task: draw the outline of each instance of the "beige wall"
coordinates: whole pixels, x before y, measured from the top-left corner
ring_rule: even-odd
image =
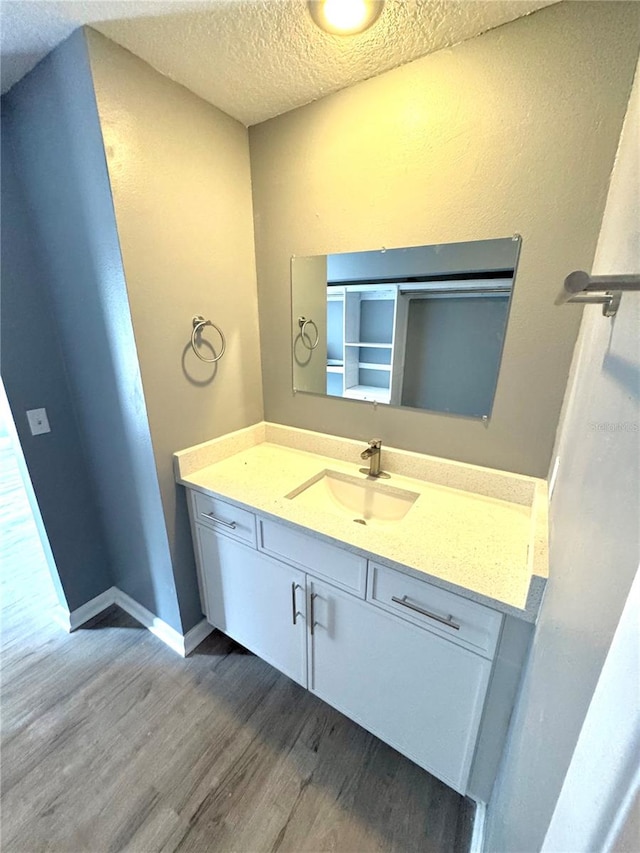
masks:
[[[639,18],[636,3],[562,3],[252,128],[250,136],[266,419],[366,439],[380,436],[387,444],[533,475],[546,476],[581,311],[577,306],[554,307],[553,301],[567,272],[591,266],[610,173],[638,54]],[[517,232],[523,236],[522,254],[492,419],[488,427],[466,419],[314,397],[292,393],[289,324],[289,256],[503,237]]]
[[[86,33],[104,142],[145,398],[151,433],[177,582],[194,589],[191,544],[181,492],[177,509],[172,463],[172,452],[262,420],[263,414],[249,154],[247,132],[241,124],[152,69],[149,65],[90,29]],[[216,369],[199,361],[190,349],[191,317],[200,313],[220,326],[227,337],[227,351]],[[218,346],[217,335],[209,328],[203,337]]]

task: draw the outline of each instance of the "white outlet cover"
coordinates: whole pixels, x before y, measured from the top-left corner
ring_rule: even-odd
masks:
[[[34,436],[51,432],[45,407],[37,409],[29,410],[26,413],[31,433]]]

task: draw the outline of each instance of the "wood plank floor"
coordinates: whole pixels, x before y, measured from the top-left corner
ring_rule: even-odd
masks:
[[[206,851],[248,853],[267,851],[331,851],[335,853],[467,851],[472,817],[468,802],[368,733],[220,633],[215,633],[184,661],[117,608],[69,636],[49,619],[52,594],[41,554],[19,496],[19,483],[8,483],[6,457],[3,451],[0,518],[9,535],[2,538],[2,784],[1,845],[3,853],[135,851]]]

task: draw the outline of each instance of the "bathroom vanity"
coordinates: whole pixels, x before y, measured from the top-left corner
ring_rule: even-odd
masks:
[[[546,482],[383,447],[382,466],[390,477],[375,480],[360,472],[362,443],[264,423],[178,453],[174,456],[177,481],[186,487],[203,611],[208,621],[456,790],[483,802],[488,800],[504,742],[523,663],[546,582],[547,564]]]

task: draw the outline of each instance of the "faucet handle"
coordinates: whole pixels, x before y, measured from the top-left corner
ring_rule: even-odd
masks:
[[[369,440],[368,444],[371,448],[376,449],[380,449],[383,442],[379,439],[371,439],[373,440]]]

